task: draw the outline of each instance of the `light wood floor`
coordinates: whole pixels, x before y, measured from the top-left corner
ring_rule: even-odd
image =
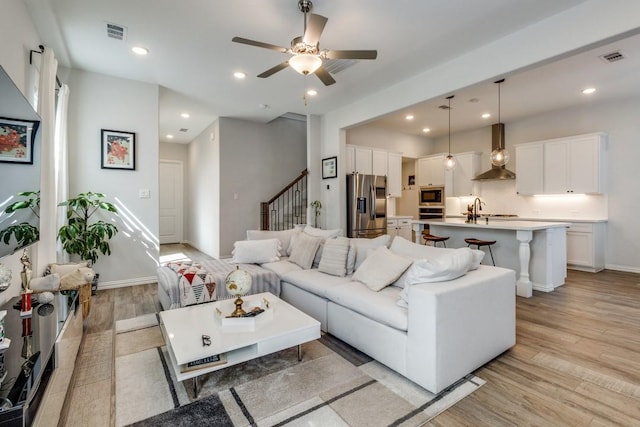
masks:
[[[640,274],[606,271],[594,274],[569,270],[566,285],[551,293],[535,292],[531,299],[517,298],[517,345],[479,370],[475,374],[486,380],[487,384],[430,422],[430,426],[640,426]],[[85,339],[78,363],[79,367],[96,360],[92,348],[97,340],[90,338],[112,336],[114,321],[156,311],[159,307],[155,284],[101,291],[94,297],[91,313],[85,321]],[[79,411],[80,404],[86,400],[87,385],[76,383],[65,425],[114,425],[114,375],[111,368],[110,394],[100,402],[110,407],[110,417],[93,416],[91,411]],[[179,251],[196,261],[203,255],[184,245],[163,245],[161,255]]]

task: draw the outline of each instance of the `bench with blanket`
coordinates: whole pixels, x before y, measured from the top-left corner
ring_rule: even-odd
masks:
[[[225,289],[224,282],[226,276],[238,266],[252,275],[252,293],[270,292],[276,296],[280,296],[280,281],[277,274],[254,264],[239,264],[233,263],[229,260],[205,260],[199,263],[170,263],[157,269],[158,283],[158,297],[164,311],[188,305],[210,301],[231,298]]]

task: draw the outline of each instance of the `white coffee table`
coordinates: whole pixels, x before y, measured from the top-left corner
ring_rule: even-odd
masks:
[[[321,323],[268,292],[244,297],[244,309],[264,305],[266,300],[269,306],[270,313],[265,312],[254,318],[232,319],[233,324],[224,324],[216,309],[228,316],[234,309],[233,299],[191,306],[160,312],[161,326],[175,375],[180,382],[194,377],[194,393],[198,395],[198,376],[215,371],[282,350],[291,347],[298,346],[298,358],[301,359],[301,344],[320,338],[320,324]],[[190,362],[219,354],[224,355],[227,363],[184,371],[183,367]],[[203,335],[210,338],[210,345],[204,345]]]

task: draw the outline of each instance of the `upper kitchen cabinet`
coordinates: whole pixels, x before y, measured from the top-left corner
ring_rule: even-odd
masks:
[[[543,172],[544,164],[543,160],[544,146],[541,142],[539,143],[532,143],[517,145],[515,147],[516,169],[516,192],[520,195],[526,195],[543,194],[544,189],[543,184]]]
[[[370,174],[383,176],[387,176],[387,189],[389,197],[402,197],[402,153],[390,152],[384,150],[353,145],[346,145],[345,173],[350,174],[356,172],[360,174]]]
[[[606,137],[605,133],[595,133],[544,141],[543,192],[547,194],[561,194],[572,193],[595,194],[604,192],[604,175],[603,167],[605,163]]]
[[[455,154],[456,164],[454,169],[450,171],[452,186],[448,185],[450,181],[447,179],[446,185],[447,196],[460,197],[469,196],[473,196],[476,194],[475,187],[475,182],[471,180],[480,172],[481,158],[481,153],[477,152],[469,152],[465,153]]]
[[[416,169],[417,175],[417,186],[445,186],[445,180],[444,153],[431,156],[425,157],[417,159],[417,165]]]

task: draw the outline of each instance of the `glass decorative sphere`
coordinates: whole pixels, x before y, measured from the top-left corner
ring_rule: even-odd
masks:
[[[450,154],[445,158],[444,163],[444,165],[446,170],[450,170],[454,169],[456,164],[456,160],[454,156]]]
[[[491,161],[492,165],[499,166],[503,166],[507,164],[510,158],[510,156],[507,150],[505,149],[497,149],[491,152]]]
[[[252,283],[252,277],[247,271],[239,269],[239,265],[235,270],[229,273],[225,279],[225,287],[229,294],[235,296],[241,296],[246,294],[250,291]]]

